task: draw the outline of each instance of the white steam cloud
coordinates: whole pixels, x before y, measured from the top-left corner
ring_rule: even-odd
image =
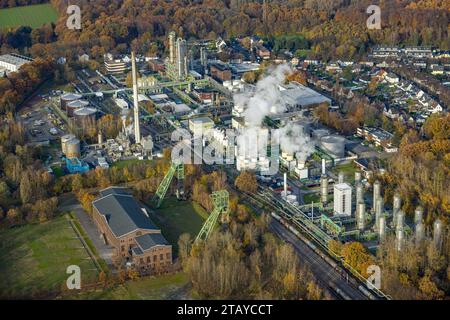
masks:
[[[269,70],[266,76],[257,82],[255,90],[253,92],[238,94],[234,97],[235,105],[242,107],[244,111],[243,114],[247,128],[240,133],[237,139],[238,149],[240,155],[247,154],[254,156],[257,151],[265,149],[260,144],[261,137],[255,138],[259,135],[267,136],[267,130],[260,129],[266,116],[275,113],[283,113],[286,109],[286,105],[282,98],[282,93],[279,88],[285,81],[286,75],[294,71],[289,65],[283,64]],[[309,136],[304,133],[303,126],[290,123],[285,126],[276,130],[279,137],[281,151],[296,155],[297,159],[304,162],[310,154],[314,151],[314,145]]]

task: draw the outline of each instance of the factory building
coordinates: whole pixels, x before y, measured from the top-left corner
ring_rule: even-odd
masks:
[[[393,135],[385,130],[379,128],[365,127],[357,128],[357,135],[365,139],[370,142],[373,142],[377,147],[381,147],[387,152],[396,152],[397,148],[392,145],[392,141]]]
[[[124,73],[128,68],[127,63],[125,62],[121,59],[114,59],[114,57],[110,54],[106,54],[104,57],[104,65],[107,72],[107,73],[112,74],[117,74]]]
[[[10,54],[0,55],[0,71],[1,73],[2,69],[6,71],[6,73],[13,72],[17,72],[20,68],[22,66],[27,63],[29,63],[33,61],[31,58],[17,54],[13,53]]]
[[[193,136],[198,136],[200,137],[204,135],[208,130],[213,128],[214,126],[214,121],[207,117],[201,117],[199,118],[193,118],[189,120],[189,127],[190,131],[195,135]]]
[[[232,77],[232,75],[231,71],[228,67],[223,64],[219,63],[215,63],[210,66],[210,73],[213,78],[221,82],[227,81],[231,81]]]
[[[287,112],[292,112],[301,109],[307,109],[321,104],[325,104],[330,105],[332,101],[328,98],[310,88],[307,87],[296,82],[291,82],[288,84],[284,84],[279,86],[279,90],[281,91],[281,98],[287,107],[288,108]]]
[[[171,79],[176,80],[184,80],[189,75],[188,52],[187,43],[185,39],[179,38],[175,41],[176,35],[173,31],[169,33],[169,57],[165,61],[165,67],[166,73]]]
[[[341,216],[351,216],[352,204],[352,190],[351,186],[346,183],[339,183],[334,186],[334,215]]]
[[[168,270],[172,264],[172,246],[170,245],[150,218],[145,208],[137,202],[133,196],[128,193],[126,189],[115,187],[111,187],[100,191],[101,197],[93,202],[93,219],[102,236],[108,244],[113,247],[113,260],[117,263],[124,262],[132,266],[137,270],[145,272],[162,272]]]

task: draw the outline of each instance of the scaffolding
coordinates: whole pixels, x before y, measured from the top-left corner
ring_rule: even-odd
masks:
[[[158,187],[154,197],[154,201],[156,204],[156,208],[159,208],[165,196],[175,174],[176,174],[178,182],[177,196],[185,192],[182,189],[180,192],[180,188],[182,188],[182,182],[184,179],[184,165],[181,163],[175,163],[173,161],[169,169],[169,170]]]
[[[212,193],[211,198],[215,207],[204,224],[201,229],[196,238],[195,242],[202,240],[207,240],[212,232],[220,214],[227,214],[229,210],[229,195],[228,191],[224,190],[220,190]]]

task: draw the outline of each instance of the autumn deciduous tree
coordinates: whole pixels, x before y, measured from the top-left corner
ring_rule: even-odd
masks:
[[[240,173],[240,175],[236,178],[235,182],[235,186],[241,191],[249,193],[256,193],[257,191],[258,186],[256,177],[254,173],[248,171],[244,171]]]

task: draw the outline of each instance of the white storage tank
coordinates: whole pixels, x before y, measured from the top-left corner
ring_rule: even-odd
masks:
[[[80,141],[77,139],[75,138],[67,142],[66,147],[66,157],[69,158],[79,158],[81,154],[80,149]]]
[[[326,135],[328,136],[324,136],[320,139],[321,145],[325,150],[326,151],[332,155],[338,158],[343,158],[345,155],[345,138],[340,136],[334,135]]]
[[[76,101],[72,101],[67,104],[66,109],[68,116],[70,117],[74,116],[75,111],[82,108],[89,106],[89,102],[85,100],[74,100]]]
[[[61,149],[63,153],[63,154],[67,154],[67,142],[71,140],[76,138],[76,136],[72,134],[68,134],[61,137]]]
[[[66,93],[60,97],[60,106],[61,110],[67,111],[66,107],[68,103],[72,102],[73,101],[81,99],[82,97],[81,95],[74,93]]]

